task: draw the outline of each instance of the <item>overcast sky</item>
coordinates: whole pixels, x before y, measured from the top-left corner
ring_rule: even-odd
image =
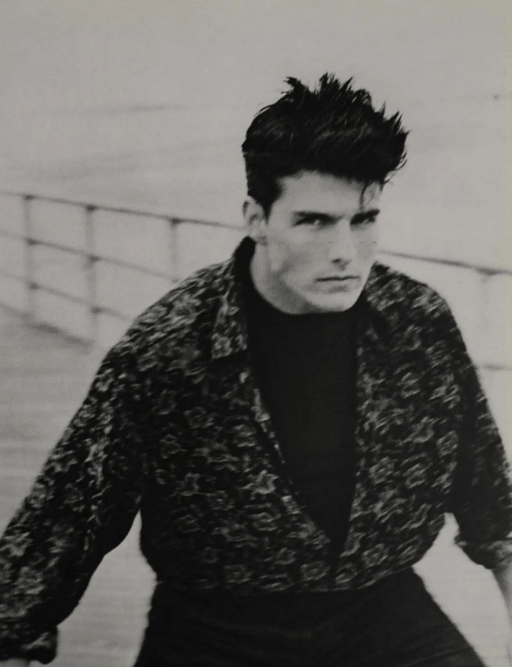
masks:
[[[30,107],[58,109],[135,104],[201,103],[244,104],[271,97],[284,75],[314,76],[329,68],[343,75],[355,75],[360,83],[379,95],[403,105],[409,101],[510,93],[506,72],[507,30],[507,9],[511,4],[503,0],[140,0],[3,0],[0,6],[1,30],[1,76],[2,106],[9,110],[25,110]]]

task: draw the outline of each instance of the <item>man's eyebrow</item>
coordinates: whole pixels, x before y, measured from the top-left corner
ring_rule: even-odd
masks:
[[[296,210],[298,211],[293,211],[293,215],[297,217],[309,217],[313,216],[318,218],[335,220],[342,217],[337,215],[333,213],[329,213],[312,210]],[[380,209],[369,209],[371,210],[357,212],[351,219],[354,220],[360,220],[375,217],[380,213]]]

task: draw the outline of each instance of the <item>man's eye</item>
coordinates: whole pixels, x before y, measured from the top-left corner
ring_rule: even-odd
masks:
[[[362,226],[371,224],[376,222],[377,218],[376,216],[370,216],[372,217],[368,217],[359,219],[357,218],[352,221],[352,224]]]
[[[324,218],[315,216],[308,216],[300,219],[296,223],[300,225],[305,225],[313,227],[319,227],[328,224],[328,220]]]

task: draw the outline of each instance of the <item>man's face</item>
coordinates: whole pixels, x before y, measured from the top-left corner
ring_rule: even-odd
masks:
[[[338,312],[347,310],[355,304],[367,280],[377,251],[378,231],[378,205],[382,189],[381,184],[373,183],[366,187],[362,183],[315,172],[304,172],[298,175],[281,179],[282,194],[274,203],[267,218],[255,200],[246,201],[244,212],[250,235],[257,243],[251,269],[256,288],[274,306],[288,313]]]

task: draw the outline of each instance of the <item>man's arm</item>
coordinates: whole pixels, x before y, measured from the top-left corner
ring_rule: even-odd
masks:
[[[68,616],[77,605],[102,557],[121,542],[129,530],[137,511],[143,483],[144,457],[137,423],[143,419],[135,401],[139,386],[128,359],[119,352],[107,355],[92,385],[87,397],[47,460],[32,489],[9,524],[0,542],[0,660],[6,660],[9,666],[26,666],[30,660],[49,662],[55,654],[58,624]]]
[[[4,667],[29,667],[29,661],[25,659],[24,659],[13,658],[6,661],[0,661],[0,665],[4,665]]]
[[[504,599],[511,622],[511,628],[512,626],[512,558],[505,561],[492,570]]]
[[[504,599],[508,614],[509,620],[509,636],[508,649],[509,659],[512,665],[512,558],[509,558],[492,570]]]
[[[468,353],[462,337],[449,308],[445,306],[439,310],[445,319],[444,331],[449,334],[455,371],[460,382],[462,415],[459,437],[457,464],[454,475],[449,509],[456,518],[459,528],[456,541],[473,561],[492,570],[505,601],[509,617],[510,637],[508,646],[510,663],[512,667],[512,488],[506,452],[482,388],[477,371]]]

